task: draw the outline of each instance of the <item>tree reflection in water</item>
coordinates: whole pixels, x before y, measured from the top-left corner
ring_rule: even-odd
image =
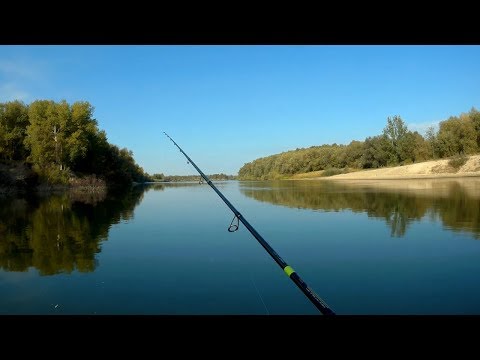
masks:
[[[166,185],[158,183],[138,185],[126,190],[109,193],[88,193],[73,191],[51,195],[43,195],[21,198],[0,198],[0,269],[8,271],[25,271],[34,266],[41,275],[51,275],[61,273],[69,273],[73,271],[88,272],[94,271],[98,265],[95,255],[101,251],[101,242],[108,240],[110,226],[133,218],[135,207],[141,202],[146,191],[163,191]],[[197,182],[167,184],[170,187],[198,186]]]
[[[480,178],[467,178],[465,179],[438,179],[363,181],[283,181],[261,182],[242,182],[240,188],[243,194],[256,200],[284,206],[325,211],[340,211],[347,210],[367,213],[369,217],[383,218],[391,229],[391,235],[395,237],[403,237],[411,223],[419,220],[426,216],[440,219],[445,227],[451,230],[470,233],[475,239],[480,239]]]
[[[0,268],[9,271],[26,271],[32,266],[36,268],[41,275],[50,275],[60,273],[70,273],[75,270],[82,272],[93,271],[97,265],[95,256],[101,249],[101,241],[108,239],[108,231],[112,225],[131,218],[135,207],[141,202],[144,191],[142,187],[134,187],[128,191],[111,195],[73,192],[29,198],[20,198],[0,199]]]

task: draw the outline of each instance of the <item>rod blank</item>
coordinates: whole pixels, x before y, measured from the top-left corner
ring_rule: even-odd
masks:
[[[170,136],[165,131],[164,133],[182,153],[187,159],[189,163],[193,165],[198,172],[207,183],[225,203],[235,215],[239,221],[243,223],[244,225],[255,238],[276,262],[284,271],[286,274],[308,298],[323,315],[336,315],[323,300],[311,289],[308,286],[300,277],[297,272],[282,259],[274,250],[253,227],[228,200],[215,186],[210,180],[190,158]]]

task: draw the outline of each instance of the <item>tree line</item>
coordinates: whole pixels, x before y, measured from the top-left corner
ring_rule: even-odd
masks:
[[[117,146],[108,142],[106,132],[98,128],[97,120],[93,118],[93,108],[88,102],[80,101],[69,104],[64,100],[57,102],[50,100],[36,100],[28,105],[18,100],[0,104],[0,161],[7,162],[19,161],[28,165],[39,178],[40,182],[51,184],[67,184],[77,177],[94,176],[100,178],[110,186],[120,186],[150,180],[149,176],[134,160],[132,151]]]
[[[295,174],[323,170],[329,170],[331,174],[339,173],[331,170],[340,169],[345,172],[351,169],[367,169],[411,164],[417,162],[429,160],[474,154],[480,152],[480,112],[473,107],[469,112],[440,121],[439,128],[429,127],[423,136],[416,131],[411,132],[400,116],[387,117],[387,123],[381,135],[368,137],[363,141],[352,140],[348,145],[328,144],[293,150],[257,159],[242,166],[238,174],[238,180],[262,180],[287,178]]]

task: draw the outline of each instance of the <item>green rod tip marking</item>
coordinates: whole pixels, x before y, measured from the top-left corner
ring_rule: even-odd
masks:
[[[287,275],[288,277],[292,276],[290,275],[295,272],[293,268],[290,266],[286,266],[284,269],[284,271]]]

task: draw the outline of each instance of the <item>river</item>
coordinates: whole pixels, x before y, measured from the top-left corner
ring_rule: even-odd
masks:
[[[191,182],[140,185],[127,192],[106,197],[63,194],[24,198],[0,198],[0,314],[51,314],[246,315],[320,314],[242,224],[235,233],[226,231],[234,215],[208,185]],[[367,182],[302,181],[214,182],[218,188],[272,247],[337,314],[480,314],[480,178]]]

